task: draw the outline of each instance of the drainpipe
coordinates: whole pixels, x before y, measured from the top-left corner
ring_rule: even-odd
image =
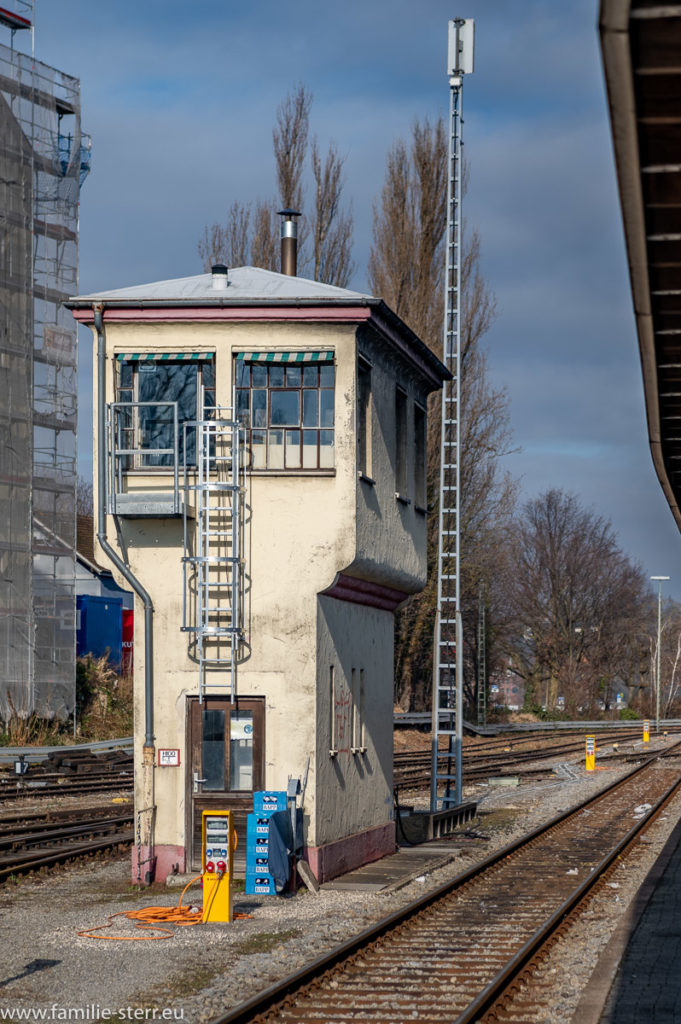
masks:
[[[144,629],[145,673],[145,734],[143,750],[143,807],[138,811],[138,820],[144,814],[145,822],[138,821],[138,836],[147,849],[146,861],[149,869],[145,873],[144,881],[151,884],[154,875],[153,830],[155,806],[154,801],[154,765],[153,700],[153,604],[149,594],[128,566],[109,543],[106,536],[107,494],[106,347],[103,323],[104,303],[96,303],[93,308],[95,329],[97,333],[98,425],[97,440],[98,470],[98,498],[97,539],[102,549],[143,602],[145,621]],[[142,854],[138,847],[138,860]],[[138,862],[138,875],[141,866]]]

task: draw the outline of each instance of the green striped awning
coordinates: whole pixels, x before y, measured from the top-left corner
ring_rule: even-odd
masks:
[[[304,351],[292,352],[269,351],[265,352],[240,352],[236,354],[236,360],[251,363],[332,363],[334,359],[334,351]]]
[[[116,354],[116,361],[209,361],[214,359],[215,355],[213,352],[178,352],[170,353],[153,352],[149,353],[122,353]]]

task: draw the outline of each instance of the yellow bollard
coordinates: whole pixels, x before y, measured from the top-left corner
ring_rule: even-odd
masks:
[[[595,771],[596,749],[595,736],[586,736],[586,771]]]
[[[643,742],[648,744],[650,737],[650,724],[649,720],[644,720],[643,725]]]

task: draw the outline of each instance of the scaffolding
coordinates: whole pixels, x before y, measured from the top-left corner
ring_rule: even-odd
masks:
[[[15,14],[0,8],[0,30],[9,30],[10,45],[0,44],[0,387],[0,563],[0,718],[13,713],[65,717],[73,710],[75,699],[75,602],[77,367],[76,324],[61,303],[77,291],[79,189],[89,169],[90,140],[81,133],[79,80],[41,63],[16,47],[27,38],[32,48],[33,3],[14,0]]]

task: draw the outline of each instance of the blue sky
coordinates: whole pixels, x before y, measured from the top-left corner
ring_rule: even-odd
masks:
[[[93,139],[92,172],[81,194],[81,293],[201,272],[196,246],[204,225],[219,220],[232,201],[270,197],[274,187],[271,131],[278,102],[300,81],[314,93],[311,126],[323,147],[332,138],[346,157],[346,194],[353,202],[357,272],[351,286],[365,289],[373,203],[382,185],[386,154],[395,137],[408,135],[414,118],[446,113],[449,91],[445,73],[448,19],[457,16],[476,18],[476,68],[465,84],[463,135],[471,174],[464,216],[481,234],[484,274],[497,299],[499,316],[487,340],[493,382],[507,387],[515,442],[523,451],[507,458],[508,469],[522,480],[522,494],[529,498],[549,487],[564,487],[613,522],[623,548],[649,573],[673,576],[669,592],[681,599],[681,540],[654,473],[647,443],[641,380],[598,45],[596,0],[573,0],[567,7],[552,0],[465,0],[457,9],[439,0],[350,0],[335,6],[304,0],[236,2],[232,0],[99,0],[36,0],[36,57],[81,79],[83,120]],[[89,472],[90,356],[87,336],[81,347],[81,470]]]

